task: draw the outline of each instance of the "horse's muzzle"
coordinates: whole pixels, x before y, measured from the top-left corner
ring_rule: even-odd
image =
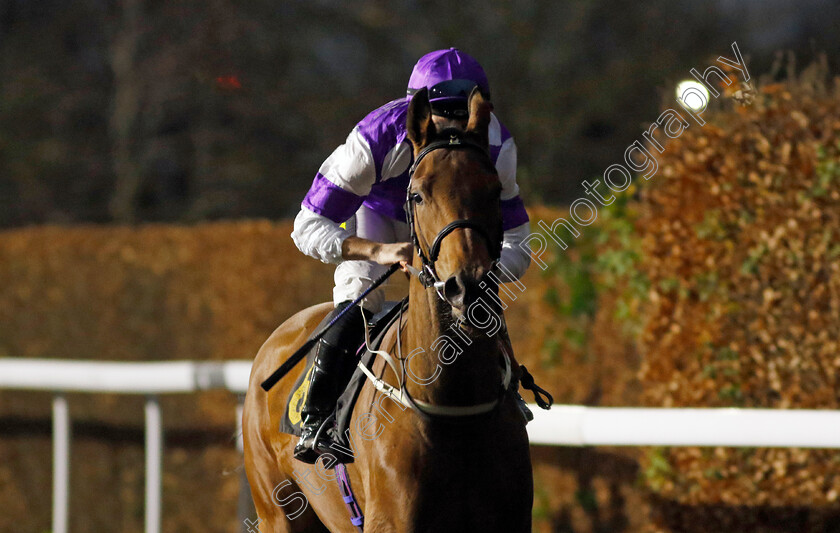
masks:
[[[481,301],[489,308],[496,312],[500,312],[498,304],[498,286],[486,272],[483,270],[474,274],[468,273],[463,271],[451,276],[444,282],[442,294],[445,299],[453,308],[457,315],[464,315],[472,304]]]

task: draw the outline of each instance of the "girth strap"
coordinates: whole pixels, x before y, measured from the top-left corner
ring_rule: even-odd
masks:
[[[338,463],[335,468],[336,476],[336,481],[338,485],[344,501],[347,507],[352,525],[356,527],[359,532],[363,532],[364,520],[364,515],[356,499],[351,486],[349,476],[346,470],[344,463]]]

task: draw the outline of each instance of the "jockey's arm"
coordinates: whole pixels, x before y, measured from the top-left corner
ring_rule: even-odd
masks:
[[[530,264],[530,256],[520,245],[530,234],[530,227],[529,218],[519,195],[519,189],[516,179],[517,151],[513,138],[509,138],[502,144],[496,164],[496,168],[502,185],[501,204],[504,233],[500,261],[503,268],[498,274],[502,282],[509,282],[522,278]]]
[[[344,260],[367,260],[389,265],[399,261],[411,259],[411,245],[407,243],[380,243],[357,237],[341,226],[342,222],[352,217],[361,205],[375,181],[376,171],[369,145],[359,133],[358,128],[354,128],[345,142],[330,155],[322,165],[301,205],[301,209],[294,221],[294,229],[291,235],[298,249],[305,254],[326,263],[337,264]]]
[[[341,222],[350,218],[360,206],[375,181],[375,168],[370,148],[358,131],[354,128],[343,145],[339,146],[323,164],[302,204],[294,223],[292,237],[296,245],[303,253],[326,263],[337,264],[344,260],[370,260],[384,265],[403,260],[410,260],[412,253],[410,243],[379,243],[360,238],[340,226]],[[519,188],[516,182],[516,146],[510,137],[501,147],[496,165],[503,188],[501,196],[504,236],[500,262],[504,268],[498,274],[502,281],[512,281],[523,276],[530,263],[530,255],[519,245],[530,233],[528,217],[519,195]]]
[[[369,260],[380,264],[387,265],[402,261],[411,262],[412,258],[413,248],[412,244],[407,242],[389,243],[381,243],[354,236],[349,236],[342,242],[341,255],[342,259],[347,260]]]

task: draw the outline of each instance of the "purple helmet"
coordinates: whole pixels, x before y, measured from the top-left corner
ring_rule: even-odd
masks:
[[[434,113],[461,118],[466,112],[466,103],[470,93],[475,86],[479,87],[485,96],[489,97],[489,86],[485,72],[479,63],[472,57],[456,48],[450,48],[429,53],[420,58],[414,67],[408,85],[408,96],[423,88],[427,88]]]

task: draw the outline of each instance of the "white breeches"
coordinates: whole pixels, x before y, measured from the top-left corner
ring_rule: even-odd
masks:
[[[335,305],[347,300],[353,300],[357,298],[380,276],[387,270],[388,266],[375,263],[370,261],[352,260],[347,260],[340,263],[335,270],[333,296]],[[346,228],[356,236],[362,238],[381,243],[410,242],[410,234],[408,225],[375,212],[363,205],[346,223]],[[385,300],[384,290],[381,286],[363,300],[362,307],[373,312],[381,311]]]

